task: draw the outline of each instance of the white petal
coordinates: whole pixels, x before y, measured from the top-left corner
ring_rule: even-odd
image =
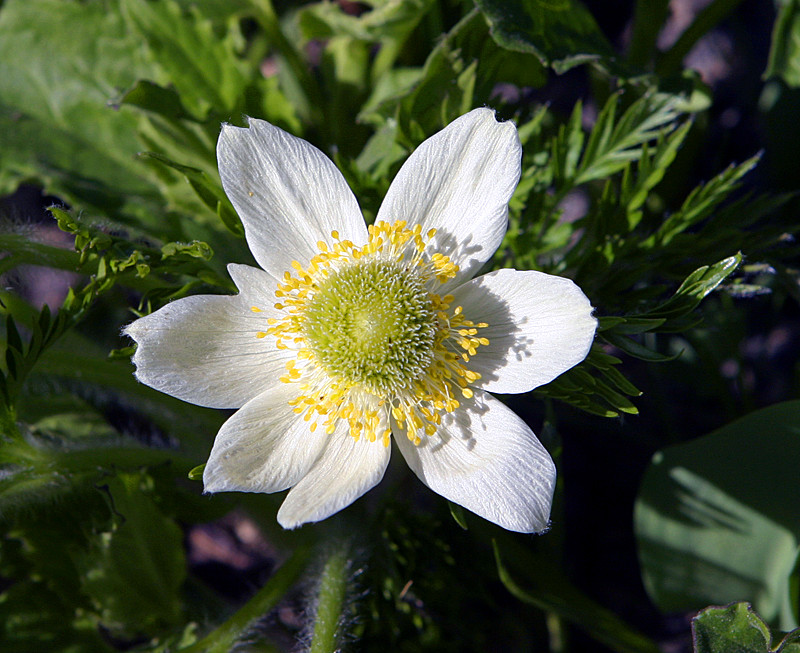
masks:
[[[205,492],[239,491],[272,493],[280,491],[292,486],[305,476],[319,457],[328,438],[322,428],[312,432],[308,423],[295,413],[288,402],[299,394],[296,384],[280,383],[252,399],[225,422],[217,435],[203,475]]]
[[[249,119],[249,128],[239,128],[224,124],[217,146],[217,156],[222,184],[243,223],[248,244],[259,265],[279,280],[295,259],[305,266],[318,251],[317,241],[332,242],[331,231],[338,231],[342,239],[348,239],[359,245],[367,241],[367,230],[357,202],[342,175],[330,159],[314,146],[262,120]]]
[[[177,300],[127,326],[124,332],[139,344],[132,360],[137,367],[136,377],[142,382],[162,392],[198,405],[216,408],[238,408],[269,387],[276,384],[291,353],[276,349],[273,338],[258,339],[257,333],[267,328],[266,319],[274,313],[272,304],[262,303],[263,314],[251,311],[253,300],[266,300],[260,290],[252,288],[236,296],[199,295]],[[262,272],[246,266],[233,266],[231,272],[238,284],[243,284],[243,276],[270,278]]]
[[[422,439],[421,445],[415,446],[395,424],[396,443],[410,467],[429,488],[451,501],[509,530],[528,533],[547,530],[555,484],[556,470],[551,457],[525,423],[499,401],[487,393],[476,392],[475,401],[463,404],[456,412],[446,415],[437,435]]]
[[[378,220],[390,221],[407,220],[410,224],[421,223],[424,234],[431,228],[438,230],[431,247],[451,258],[460,268],[458,279],[462,281],[471,278],[499,246],[507,228],[508,202],[520,178],[522,150],[515,126],[511,122],[498,123],[491,109],[476,109],[462,116],[420,145],[407,160],[392,183],[377,216]]]
[[[277,515],[279,523],[286,529],[296,528],[305,523],[320,521],[346,507],[381,481],[388,463],[391,449],[380,441],[370,442],[363,437],[357,441],[349,434],[349,427],[345,421],[340,420],[338,428],[329,438],[326,449],[309,473],[290,490]]]
[[[489,345],[479,347],[467,365],[469,369],[483,375],[476,385],[488,391],[507,393],[522,393],[547,383],[585,358],[593,342],[597,321],[592,315],[592,306],[580,288],[570,280],[538,272],[503,269],[472,280],[453,291],[455,305],[461,305],[465,316],[474,323],[485,322],[490,326],[479,330],[479,335],[489,339]]]

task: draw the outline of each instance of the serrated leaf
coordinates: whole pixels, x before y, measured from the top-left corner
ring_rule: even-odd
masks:
[[[768,653],[771,636],[766,624],[755,614],[747,603],[741,602],[725,607],[710,607],[700,612],[692,621],[692,627],[695,653],[730,653],[735,650],[739,653]]]
[[[714,209],[738,186],[741,179],[756,166],[761,157],[760,153],[737,166],[732,165],[707,183],[695,189],[684,202],[680,209],[671,215],[660,227],[652,238],[657,243],[664,245],[668,244],[676,235],[685,231],[711,215]]]
[[[609,70],[619,71],[612,48],[599,29],[594,19],[584,5],[577,0],[477,0],[477,4],[490,26],[493,39],[501,46],[512,51],[532,53],[546,66],[552,67],[559,74],[584,63],[593,62]]]
[[[644,144],[656,140],[661,136],[678,128],[677,120],[680,114],[675,107],[675,99],[669,96],[660,95],[646,96],[636,101],[617,119],[615,110],[620,96],[613,95],[602,110],[593,129],[580,163],[574,182],[577,185],[596,179],[603,179],[624,169],[629,163],[642,157]]]
[[[137,53],[141,45],[128,35],[117,11],[109,11],[103,3],[63,2],[59,0],[6,0],[0,12],[0,139],[4,146],[0,149],[0,193],[11,192],[21,179],[38,181],[48,192],[78,206],[93,207],[126,222],[134,215],[151,221],[158,192],[130,157],[140,148],[136,139],[137,116],[114,110],[107,102],[137,78],[149,76],[150,69],[142,65]]]
[[[216,33],[210,21],[204,18],[197,8],[192,7],[185,13],[177,3],[170,0],[120,0],[120,7],[131,29],[143,39],[154,62],[165,71],[165,76],[176,88],[183,104],[197,119],[204,120],[212,109],[219,115],[229,116],[241,101],[247,84],[246,67],[236,53],[233,39],[229,33],[221,37]]]
[[[694,653],[800,653],[800,631],[796,630],[786,635],[780,643],[773,648],[773,638],[768,627],[747,602],[739,602],[723,607],[709,607],[699,613],[692,621]]]
[[[213,257],[213,250],[208,244],[202,241],[195,240],[188,243],[183,243],[173,242],[165,244],[161,249],[163,258],[169,258],[183,255],[192,258],[199,258],[208,261]]]
[[[697,269],[686,278],[673,296],[664,303],[648,312],[648,316],[656,318],[666,318],[671,321],[684,316],[692,310],[710,293],[715,289],[736,270],[741,263],[742,257],[741,252],[736,255],[726,258],[711,266],[703,266]]]
[[[616,368],[611,366],[602,369],[602,374],[616,387],[627,395],[637,397],[642,395],[643,393],[635,386]]]

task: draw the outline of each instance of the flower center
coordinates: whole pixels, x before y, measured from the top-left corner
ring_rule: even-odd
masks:
[[[319,364],[332,376],[352,385],[360,384],[367,392],[381,396],[394,395],[418,378],[432,362],[437,322],[429,296],[420,277],[404,269],[396,261],[373,258],[359,261],[334,272],[322,281],[307,305],[303,317],[303,332],[309,347]]]
[[[388,446],[392,420],[417,445],[423,434],[432,435],[441,423],[441,416],[459,407],[458,395],[467,398],[474,396],[469,386],[481,377],[465,366],[479,347],[490,342],[477,331],[489,325],[465,319],[461,306],[452,307],[453,295],[440,296],[434,290],[455,276],[459,268],[441,253],[426,251],[434,230],[423,236],[419,224],[410,230],[403,220],[391,224],[381,221],[369,227],[369,242],[361,248],[331,232],[335,245],[318,242],[319,252],[305,268],[295,260],[274,294],[281,300],[274,307],[285,312],[282,318],[269,318],[267,330],[257,333],[258,338],[274,336],[277,349],[296,351],[296,355],[288,361],[282,382],[297,384],[299,395],[288,403],[309,422],[312,432],[320,424],[331,434],[340,420],[348,421],[350,434],[357,439],[365,435],[370,442],[379,438]]]

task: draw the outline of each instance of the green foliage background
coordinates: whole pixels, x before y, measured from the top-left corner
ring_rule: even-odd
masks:
[[[765,142],[740,161],[719,160],[707,177],[697,178],[694,160],[705,156],[719,101],[713,89],[682,62],[699,40],[739,10],[738,0],[711,0],[669,48],[656,43],[669,12],[667,0],[639,0],[631,12],[628,40],[611,40],[597,25],[602,16],[575,0],[381,0],[273,5],[271,0],[4,0],[0,11],[0,196],[32,184],[54,199],[46,226],[68,236],[70,248],[52,243],[28,216],[5,212],[0,225],[2,340],[0,383],[0,649],[17,652],[290,650],[441,651],[656,651],[668,634],[653,607],[646,617],[594,588],[571,553],[612,526],[599,517],[592,532],[573,497],[614,480],[598,465],[582,476],[580,432],[623,461],[629,450],[657,454],[636,499],[635,525],[644,582],[654,604],[666,612],[692,613],[711,603],[750,602],[773,629],[792,631],[800,619],[799,405],[789,401],[746,417],[762,400],[746,383],[725,384],[722,363],[743,364],[741,346],[751,316],[796,316],[798,298],[795,115],[800,103],[800,3],[777,2],[769,61],[758,71]],[[225,414],[176,401],[134,381],[123,324],[190,293],[234,293],[225,263],[252,262],[238,217],[220,187],[214,151],[221,122],[242,125],[246,115],[265,119],[309,140],[333,157],[371,220],[397,169],[420,142],[469,109],[487,105],[517,123],[524,150],[522,180],[512,200],[508,233],[491,266],[541,270],[575,279],[601,318],[597,340],[586,362],[512,405],[542,437],[562,470],[552,531],[539,539],[509,534],[429,494],[400,466],[368,497],[323,523],[286,533],[275,524],[276,496],[203,496],[189,472],[204,461]],[[746,606],[703,611],[694,623],[695,650],[794,651],[797,633],[782,641]],[[224,557],[224,582],[206,575],[197,561],[197,537],[238,525],[256,526],[264,549],[242,571]],[[60,305],[41,304],[29,291],[30,265],[74,274]],[[565,78],[580,86],[565,111],[544,101]],[[689,387],[694,412],[675,406],[673,387]],[[796,350],[789,388],[768,403],[798,395]],[[625,486],[636,488],[642,471],[629,470]],[[576,213],[565,210],[576,198],[586,208]],[[676,524],[692,535],[676,543]]]

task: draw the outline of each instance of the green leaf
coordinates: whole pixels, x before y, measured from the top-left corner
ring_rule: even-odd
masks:
[[[457,524],[464,530],[468,530],[468,526],[464,509],[459,505],[448,501],[449,510],[451,515]]]
[[[603,108],[593,128],[578,168],[574,183],[578,185],[592,180],[605,178],[622,170],[631,162],[640,159],[643,154],[643,145],[677,128],[677,119],[680,115],[675,106],[676,102],[674,97],[656,94],[652,96],[648,95],[634,102],[619,119],[616,119],[616,109],[619,102],[619,95],[613,95]],[[664,162],[663,167],[669,164],[670,160]],[[677,148],[679,143],[672,145]],[[656,182],[651,180],[652,186]]]
[[[125,104],[137,107],[145,111],[156,113],[170,120],[176,121],[188,117],[180,97],[173,89],[161,87],[153,82],[145,80],[139,80],[117,100],[116,104]]]
[[[757,165],[761,155],[759,154],[736,166],[732,165],[708,182],[692,191],[678,211],[672,214],[660,227],[652,238],[658,243],[666,245],[677,235],[685,231],[711,215],[715,208],[730,195],[733,190],[737,188],[741,179]]]
[[[136,138],[137,117],[128,112],[115,110],[108,101],[138,78],[148,77],[150,70],[137,55],[141,44],[129,35],[118,12],[99,2],[67,2],[59,0],[5,0],[0,11],[0,151],[0,193],[12,192],[19,180],[37,180],[49,192],[77,206],[98,208],[118,219],[129,220],[133,214],[151,222],[158,192],[131,157],[140,147]]]
[[[796,630],[786,636],[776,647],[772,649],[772,636],[768,627],[746,602],[739,602],[723,607],[710,607],[700,612],[692,621],[692,629],[694,648],[694,653],[800,653],[800,631]]]
[[[142,38],[154,63],[164,71],[163,76],[175,86],[182,102],[194,117],[203,120],[212,109],[217,115],[229,116],[242,100],[247,82],[247,67],[237,54],[234,36],[230,31],[221,36],[216,33],[210,21],[203,17],[197,8],[192,7],[185,14],[179,5],[171,0],[120,0],[121,10],[132,30]]]
[[[781,77],[788,86],[797,88],[800,84],[800,0],[782,0],[772,33],[772,41],[767,68],[764,74],[764,78]]]
[[[176,163],[164,155],[154,152],[141,152],[140,156],[148,158],[175,170],[184,175],[201,200],[214,212],[218,214],[225,225],[231,232],[240,237],[244,236],[244,229],[239,218],[219,183],[205,172],[197,168]]]
[[[694,645],[696,653],[730,653],[734,651],[744,653],[767,653],[771,639],[769,630],[762,620],[752,610],[749,604],[741,602],[725,607],[710,607],[699,613],[692,621]]]
[[[800,401],[790,401],[759,410],[707,436],[657,453],[646,473],[636,503],[634,520],[645,584],[651,597],[662,610],[669,612],[696,609],[706,605],[748,600],[768,622],[787,630],[798,627],[798,618],[790,593],[800,548],[800,455]]]
[[[608,332],[605,332],[600,335],[605,341],[629,355],[644,361],[653,362],[665,362],[676,359],[677,355],[668,356],[655,351],[630,338]]]
[[[156,628],[178,625],[181,615],[181,601],[178,593],[186,575],[181,531],[173,521],[163,515],[156,505],[146,476],[138,474],[121,474],[107,482],[113,510],[117,517],[116,522],[100,539],[95,548],[85,559],[83,590],[91,596],[104,626],[118,635],[132,636]]]
[[[702,300],[715,289],[737,269],[741,263],[742,257],[741,252],[736,255],[726,258],[711,266],[702,266],[689,275],[670,299],[648,312],[646,317],[659,319],[664,318],[670,321],[684,316],[697,307]]]
[[[476,4],[484,14],[491,29],[491,35],[499,45],[509,50],[534,54],[543,65],[551,67],[559,74],[584,63],[594,62],[610,70],[619,70],[612,48],[599,29],[594,19],[584,5],[577,0],[477,0]]]
[[[540,579],[536,586],[526,590],[520,587],[512,577],[502,561],[498,544],[493,542],[495,558],[499,578],[509,592],[520,600],[545,611],[554,613],[588,632],[593,638],[620,653],[657,653],[660,649],[655,643],[635,630],[614,614],[590,599],[573,586],[550,564],[542,563],[529,575]]]
[[[308,5],[300,12],[299,23],[305,39],[322,39],[327,40],[337,37],[343,37],[368,43],[379,44],[380,48],[374,58],[371,76],[376,79],[390,71],[392,65],[399,54],[402,46],[433,4],[432,0],[409,0],[402,2],[384,2],[370,3],[373,7],[357,16],[345,12],[340,4],[329,2],[319,2]]]
[[[202,464],[197,466],[191,469],[188,474],[188,478],[193,481],[197,481],[202,480],[203,474],[206,466],[206,462]]]

